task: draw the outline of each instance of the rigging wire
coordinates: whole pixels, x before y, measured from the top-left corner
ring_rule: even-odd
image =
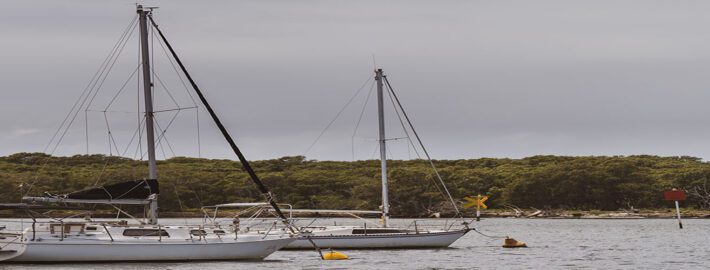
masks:
[[[197,103],[184,80],[183,75],[180,73],[175,65],[174,61],[172,58],[168,53],[162,41],[163,40],[158,39],[158,43],[161,47],[166,57],[171,65],[171,66],[177,75],[186,92],[193,103],[194,107],[199,105]]]
[[[112,98],[103,111],[102,110],[107,130],[109,153],[109,157],[104,157],[105,162],[97,176],[96,185],[100,182],[102,175],[109,164],[113,155],[113,149],[115,146],[116,154],[120,154],[120,150],[118,150],[118,145],[112,133],[107,113],[108,110],[116,99],[125,88],[140,67],[140,63],[129,76],[118,91]],[[88,116],[88,112],[91,111],[90,107],[113,67],[125,47],[130,39],[130,37],[127,37],[120,50],[114,57],[111,65],[102,80],[100,85],[96,89],[93,96],[84,109],[85,117],[85,126],[86,144],[87,156],[89,153],[89,139]]]
[[[328,129],[338,118],[352,102],[360,93],[362,90],[372,78],[369,75],[368,78],[362,85],[355,93],[345,104],[335,116],[325,127],[320,133],[317,137],[306,150],[303,154],[303,156],[307,156],[306,155],[315,145]]]
[[[181,108],[177,101],[176,100],[167,87],[160,78],[154,70],[152,73],[155,79],[156,77],[157,79],[157,80],[167,94],[171,100],[175,105],[177,108]],[[155,89],[156,89],[156,87],[152,87]],[[154,90],[153,92],[155,92]]]
[[[115,55],[119,47],[126,42],[126,38],[135,29],[138,16],[136,15],[130,22],[128,26],[123,30],[118,40],[110,51],[108,56],[104,60],[95,74],[94,74],[89,82],[75,102],[43,150],[45,154],[51,147],[52,149],[48,156],[44,160],[42,165],[35,173],[33,179],[26,191],[23,192],[22,196],[25,196],[31,192],[42,171],[44,170],[49,162],[50,157],[54,154],[63,140],[67,132],[74,122],[78,114],[84,106],[85,103],[92,91],[94,91],[95,82],[99,80],[106,70],[108,64]]]
[[[67,119],[68,120],[72,113],[76,108],[82,98],[90,88],[93,82],[103,68],[104,65],[108,62],[111,55],[113,55],[113,52],[124,37],[126,32],[131,29],[133,25],[136,21],[139,15],[136,15],[122,33],[119,39],[119,42],[117,42],[103,61],[99,67],[99,68],[94,74],[89,82],[84,89],[81,94],[63,120],[60,125],[55,132],[48,143],[43,150],[45,153],[53,143],[59,133],[62,129],[62,128],[66,123]]]
[[[386,150],[390,157],[390,159],[394,159],[394,155],[392,154],[391,149],[393,147],[386,147]],[[388,164],[388,168],[392,168],[393,167],[392,164]]]
[[[197,137],[198,151],[198,158],[201,158],[201,137],[199,115],[199,109],[197,109],[195,110],[196,114]]]
[[[113,152],[112,147],[112,143],[116,150],[116,154],[119,154],[120,152],[118,148],[118,144],[116,142],[114,137],[113,137],[109,122],[108,117],[106,113],[104,113],[104,117],[106,125],[108,135],[109,143],[109,155],[112,156]]]
[[[105,73],[105,76],[103,76],[100,83],[99,84],[97,79],[96,83],[95,81],[95,90],[89,102],[86,106],[87,111],[88,110],[98,94],[100,89],[101,89],[109,75],[116,63],[119,58],[120,55],[125,48],[125,47],[130,39],[130,35],[128,37],[115,55],[115,56],[112,61]],[[98,87],[96,85],[98,83]]]
[[[173,149],[166,136],[166,133],[169,128],[177,117],[180,111],[178,109],[164,129],[161,127],[157,120],[155,120],[155,123],[161,133],[158,139],[158,143],[160,143],[164,139],[169,148],[173,156],[177,156],[176,155]]]
[[[154,124],[157,126],[160,133],[157,140],[158,143],[164,158],[168,158],[162,141],[164,141],[173,157],[176,156],[175,152],[172,146],[166,136],[166,132],[178,116],[180,111],[184,109],[197,109],[198,107],[192,96],[188,90],[188,95],[195,106],[193,107],[181,107],[179,103],[171,92],[170,90],[157,73],[155,69],[156,65],[154,58],[155,56],[154,52],[155,46],[155,33],[153,28],[151,28],[151,35],[152,39],[151,46],[151,57],[152,61],[151,70],[151,76],[153,80],[158,82],[159,84],[176,107],[175,109],[170,109],[154,111],[154,114],[165,112],[176,111],[165,128],[161,127],[157,119],[154,120]],[[168,57],[168,59],[171,63],[171,65],[185,87],[186,87],[182,78],[175,68],[171,61],[173,60]],[[165,50],[161,42],[158,42],[163,50],[165,53]],[[153,96],[158,91],[151,91]],[[141,159],[144,155],[142,149],[141,151]],[[160,87],[153,87],[154,90],[156,90]]]
[[[154,123],[156,126],[160,134],[158,134],[158,138],[155,143],[158,145],[163,155],[163,159],[166,159],[167,157],[164,150],[163,145],[161,141],[161,138],[163,134],[162,130],[159,126],[157,119],[157,117],[154,117]]]
[[[139,142],[138,146],[135,150],[133,155],[133,159],[137,159],[142,161],[144,157],[144,153],[142,150],[142,135],[145,130],[145,126],[146,118],[144,114],[143,116],[142,123],[141,121],[141,126],[139,126],[139,131],[138,142]]]
[[[162,154],[163,154],[163,159],[167,159],[167,155],[165,154],[165,150],[161,141],[161,139],[164,134],[162,129],[158,123],[157,117],[154,116],[153,121],[156,127],[159,134],[158,133],[158,138],[155,142],[155,144],[159,147],[155,147],[160,149]]]
[[[163,51],[171,66],[177,75],[184,89],[188,95],[193,104],[197,109],[195,110],[196,124],[196,129],[198,153],[198,157],[202,158],[201,157],[201,137],[199,115],[199,106],[189,89],[182,75],[178,70],[173,60],[170,56],[161,39],[157,39],[159,44]]]
[[[176,111],[192,109],[196,109],[198,107],[184,107],[182,108],[177,108],[171,109],[159,110],[153,112],[155,113],[162,113]]]
[[[96,180],[94,184],[94,186],[98,186],[101,181],[100,181],[111,160],[112,152],[112,140],[113,142],[113,146],[116,147],[117,155],[120,154],[117,144],[114,137],[113,137],[109,123],[107,114],[104,111],[104,117],[108,133],[109,153],[109,157],[104,157],[105,162],[104,163],[96,178]]]
[[[110,122],[108,118],[107,112],[113,112],[109,110],[109,109],[131,80],[135,75],[141,65],[139,64],[129,76],[127,80],[123,83],[121,87],[108,103],[102,112],[103,113],[108,135],[109,152],[109,156],[113,156],[113,148],[115,148],[117,155],[121,155],[118,145],[116,141],[110,126]],[[104,164],[101,170],[97,176],[94,186],[96,186],[100,184],[103,175],[111,160],[111,158],[104,158],[105,160]],[[87,136],[86,140],[87,146],[87,155],[89,142],[88,133],[88,117],[86,117],[86,132]],[[86,110],[85,108],[85,114],[88,115],[88,112],[93,110],[88,109],[88,105]],[[122,112],[125,113],[130,113],[128,112]]]
[[[116,142],[107,119],[105,118],[108,131],[110,135],[109,146],[109,154],[112,155],[113,148],[116,148],[117,155],[125,155],[138,134],[140,139],[143,130],[142,126],[145,122],[143,121],[145,117],[140,117],[140,78],[137,76],[137,88],[138,96],[137,100],[138,116],[138,120],[139,126],[133,134],[130,141],[123,152],[120,151]],[[154,113],[166,112],[187,109],[198,108],[191,94],[187,91],[188,95],[195,106],[191,107],[182,108],[179,103],[155,70],[155,62],[154,53],[151,55],[154,64],[151,67],[151,75],[162,87],[172,102],[177,108],[158,111],[154,111]],[[105,114],[107,112],[116,112],[108,110],[118,98],[125,88],[125,87],[142,65],[140,62],[132,73],[116,94],[115,94],[102,112]],[[171,65],[185,87],[184,81],[173,65],[172,60],[168,56],[168,59],[171,63]],[[175,156],[174,150],[166,137],[165,139],[166,143],[171,153]],[[139,138],[138,150],[141,154],[141,160],[144,156],[142,149],[141,141]],[[155,37],[154,32],[151,32],[153,39],[151,46],[152,52],[154,52]],[[177,112],[171,119],[169,126],[170,126],[177,116]],[[161,129],[162,137],[167,130],[167,126],[166,129]],[[164,147],[160,150],[163,151],[164,157],[167,157]],[[141,51],[138,50],[139,63],[141,56]],[[166,51],[160,42],[159,42],[164,52]],[[124,113],[136,113],[134,112],[126,112],[118,111]],[[93,111],[95,110],[86,109],[85,111]],[[151,94],[155,95],[155,91]]]
[[[359,127],[364,114],[366,110],[367,105],[370,99],[370,97],[374,89],[375,83],[375,81],[373,80],[369,91],[364,103],[358,119],[354,130],[351,137],[351,145],[352,159],[354,162],[355,158],[355,145],[354,141],[357,131]]]
[[[104,113],[102,112],[113,113],[131,114],[140,114],[140,112],[131,111],[127,111],[109,110],[86,110],[89,112],[97,112]]]
[[[387,91],[389,97],[393,107],[396,115],[401,125],[403,131],[407,140],[414,150],[418,158],[422,158],[421,157],[415,146],[412,141],[408,131],[407,130],[397,107],[395,104],[394,100],[390,91]],[[409,144],[408,146],[408,152],[409,150]]]
[[[112,98],[106,106],[103,111],[104,113],[108,111],[111,106],[122,92],[125,88],[127,85],[135,75],[140,68],[140,64],[137,65],[137,66],[120,88],[117,92]],[[93,111],[88,109],[84,111]]]
[[[89,155],[89,128],[88,113],[88,109],[86,110],[84,110],[85,133],[86,149],[86,154]]]
[[[106,70],[103,78],[99,84],[98,80],[94,82],[94,86],[95,90],[91,98],[85,108],[85,111],[89,109],[94,100],[98,94],[102,86],[103,86],[111,71],[115,65],[120,55],[124,49],[131,37],[131,35],[127,35],[126,38],[120,48],[116,53],[111,63]],[[88,155],[88,119],[86,122],[87,150]],[[132,33],[135,28],[129,32]],[[138,25],[135,23],[134,27]],[[68,125],[67,129],[68,131],[69,127]],[[98,82],[98,87],[97,85]]]
[[[186,214],[185,213],[181,198],[180,198],[177,186],[178,182],[178,180],[176,180],[173,184],[173,190],[174,188],[176,198],[178,203],[181,214],[182,214],[185,225],[188,225],[187,218]]]
[[[140,118],[140,114],[139,116],[140,120],[139,121],[139,125],[134,132],[128,144],[122,153],[121,156],[125,156],[127,153],[127,152],[135,139],[141,128],[142,128],[143,120],[145,120],[145,117]],[[140,142],[140,138],[139,136],[139,140]]]
[[[112,144],[115,148],[117,155],[121,155],[121,151],[119,149],[110,127],[110,122],[108,118],[107,112],[117,112],[108,110],[123,90],[125,89],[125,87],[130,81],[136,73],[140,67],[140,63],[134,70],[128,78],[106,106],[103,111],[97,111],[98,112],[103,112],[104,117],[108,135],[109,139],[108,141],[109,145],[109,156],[113,155]],[[96,186],[99,184],[105,170],[110,162],[111,158],[105,158],[105,162],[95,181],[94,186]],[[88,109],[84,111],[86,113],[90,111],[96,111]],[[135,113],[133,112],[121,112],[124,113]],[[131,138],[131,142],[129,144],[133,142],[133,138]],[[87,138],[87,146],[88,144],[88,136]],[[87,131],[88,129],[88,122],[87,124]],[[87,149],[88,152],[88,146]]]
[[[64,129],[52,150],[50,155],[54,153],[57,149],[69,129],[75,120],[79,112],[84,106],[88,100],[91,95],[91,93],[95,91],[98,92],[98,89],[96,87],[99,81],[103,77],[109,75],[106,71],[110,69],[116,61],[111,61],[117,57],[117,53],[122,46],[121,44],[125,45],[127,41],[128,33],[124,33],[127,34],[123,36],[124,40],[119,40],[119,45],[114,47],[116,50],[112,51],[108,60],[101,70],[98,76],[90,85],[89,91],[83,98],[78,108]],[[134,24],[134,28],[130,32],[134,30],[136,25]]]
[[[111,129],[108,113],[113,111],[108,110],[117,99],[140,67],[140,63],[134,70],[118,91],[111,99],[103,111],[93,110],[91,107],[112,70],[131,38],[130,34],[134,32],[137,25],[137,20],[138,16],[134,16],[128,25],[122,32],[118,40],[114,45],[78,98],[57,129],[43,151],[46,152],[51,149],[50,155],[54,154],[63,140],[69,129],[73,124],[82,108],[84,109],[85,125],[85,133],[87,144],[86,146],[87,154],[89,153],[89,146],[88,111],[102,112],[107,129],[109,149],[109,156],[114,156],[114,150],[117,155],[121,155],[116,139]],[[153,76],[158,77],[158,81],[163,87],[168,95],[178,108],[178,112],[174,115],[166,128],[161,130],[162,134],[160,142],[164,139],[171,152],[175,155],[174,151],[165,134],[168,128],[179,114],[179,110],[187,108],[180,108],[174,97],[153,69]],[[139,127],[145,122],[140,115],[140,78],[136,78],[138,83],[138,118],[139,128],[137,128],[123,153],[124,156],[137,136],[135,134],[141,135],[143,129]],[[187,90],[185,83],[169,57],[168,58],[186,90]],[[197,109],[196,103],[188,89],[187,94]],[[48,162],[48,157],[44,165],[37,171],[36,179],[40,172]],[[104,169],[112,159],[106,158]],[[97,185],[103,173],[103,169],[96,181]],[[30,193],[33,182],[24,194]],[[139,139],[138,148],[142,150],[141,140]],[[167,53],[160,42],[162,50]],[[154,40],[156,35],[151,31]],[[138,50],[138,56],[140,59],[140,50]],[[199,115],[198,117],[198,129],[199,127]],[[154,52],[154,45],[151,50]],[[153,58],[154,63],[154,53]]]
[[[166,156],[165,150],[163,146],[162,142],[158,141],[157,143],[159,147],[159,149],[160,149],[163,156],[163,159],[167,159],[167,154]]]
[[[461,214],[454,200],[444,182],[437,169],[430,156],[417,132],[402,105],[396,94],[393,89],[387,77],[388,76],[384,76],[384,80],[390,93],[391,93],[403,114],[412,131],[420,145],[432,168],[435,174],[442,185],[454,209],[459,217]]]
[[[379,144],[376,144],[371,155],[370,159],[374,159],[378,149],[379,149]]]

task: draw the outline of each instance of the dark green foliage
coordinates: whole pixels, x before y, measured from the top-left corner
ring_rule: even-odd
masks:
[[[632,206],[638,208],[665,207],[669,205],[662,200],[662,192],[673,187],[688,189],[705,184],[710,177],[710,164],[693,157],[669,157],[647,156],[581,157],[535,156],[522,159],[500,159],[486,158],[466,160],[441,160],[435,162],[453,197],[459,201],[464,197],[479,194],[491,196],[487,204],[492,207],[512,204],[520,207],[615,210]],[[376,210],[381,204],[380,162],[375,160],[350,162],[306,160],[303,156],[295,156],[270,160],[254,161],[253,166],[266,185],[275,193],[279,202],[292,204],[294,208],[357,209]],[[38,196],[47,191],[54,194],[68,193],[95,185],[145,177],[147,171],[145,162],[123,158],[98,155],[79,155],[68,157],[55,157],[37,153],[20,153],[0,158],[0,202],[18,202],[23,192]],[[238,162],[232,161],[177,157],[157,163],[159,168],[161,211],[176,211],[227,202],[250,202],[264,200]],[[389,161],[390,196],[393,215],[415,217],[428,215],[434,212],[451,210],[428,163],[423,160],[399,161]],[[688,206],[704,206],[692,197]]]

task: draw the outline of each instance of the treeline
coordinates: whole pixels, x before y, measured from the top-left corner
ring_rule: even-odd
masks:
[[[607,210],[668,207],[668,203],[663,201],[662,192],[674,187],[697,191],[697,196],[691,196],[686,206],[708,209],[708,198],[701,196],[710,175],[710,164],[693,157],[626,156],[598,157],[535,156],[521,159],[500,159],[488,158],[461,160],[439,160],[434,161],[455,200],[461,202],[463,197],[479,194],[491,196],[487,203],[491,207],[501,208],[511,205],[523,208],[588,210],[592,209]],[[381,187],[379,161],[375,160],[349,162],[308,160],[301,156],[255,161],[251,164],[265,183],[275,194],[279,202],[292,204],[294,208],[347,209],[375,210],[380,206]],[[124,158],[99,155],[78,155],[70,157],[58,157],[35,153],[20,153],[0,158],[0,202],[18,202],[23,194],[40,196],[45,192],[60,194],[79,190],[99,184],[144,178],[147,173],[146,162]],[[237,161],[177,157],[158,162],[161,193],[160,202],[161,211],[179,211],[228,202],[246,202],[263,201],[262,197]],[[393,216],[420,217],[436,212],[451,213],[451,208],[447,202],[428,162],[423,160],[389,161],[390,199]]]

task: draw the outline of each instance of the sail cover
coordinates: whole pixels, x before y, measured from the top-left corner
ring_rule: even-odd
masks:
[[[45,193],[45,197],[66,200],[100,200],[104,201],[127,200],[147,200],[151,194],[158,194],[159,190],[158,181],[154,179],[147,179],[145,180],[138,180],[122,182],[95,187],[62,195],[56,195]]]
[[[106,200],[129,199],[138,199],[143,200],[147,199],[150,195],[159,193],[158,181],[154,179],[147,179],[145,180],[138,180],[122,182],[87,189],[71,193],[64,195],[66,199],[95,200]]]

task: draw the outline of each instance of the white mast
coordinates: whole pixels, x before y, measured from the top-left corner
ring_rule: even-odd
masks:
[[[153,9],[148,8],[144,9],[142,5],[137,5],[137,11],[139,18],[140,37],[142,61],[143,81],[145,105],[145,115],[146,133],[148,156],[148,162],[149,170],[148,179],[157,179],[157,168],[155,150],[154,127],[153,102],[152,97],[152,88],[149,51],[147,18]],[[158,220],[157,209],[158,211],[157,194],[151,194],[151,202],[149,206],[148,221],[149,224],[157,224]]]
[[[384,119],[384,109],[383,86],[383,73],[382,69],[377,69],[375,79],[377,82],[378,115],[379,125],[379,142],[381,166],[382,197],[382,221],[384,227],[388,227],[389,212],[388,193],[387,172],[386,149],[385,124]]]

